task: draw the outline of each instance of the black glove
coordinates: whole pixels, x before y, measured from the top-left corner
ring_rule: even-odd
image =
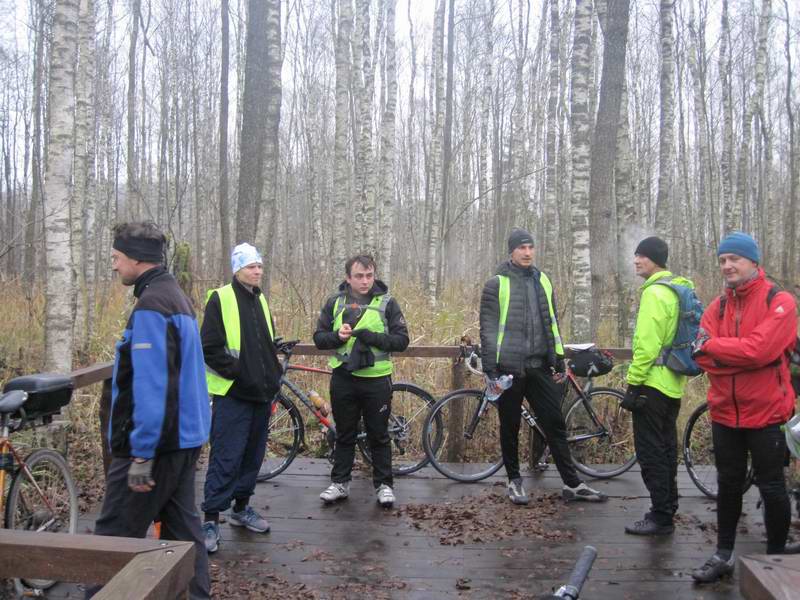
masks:
[[[155,484],[152,475],[153,460],[150,459],[142,461],[139,459],[132,459],[128,473],[128,486],[135,491],[145,492],[150,490]]]
[[[381,334],[379,334],[368,329],[353,329],[352,335],[361,341],[368,345],[373,346],[377,346],[377,343]]]
[[[374,366],[374,355],[368,345],[358,338],[357,338],[351,349],[347,362],[345,364],[345,368],[347,371],[352,372]]]
[[[643,395],[643,385],[628,385],[625,395],[621,403],[621,407],[633,413],[643,408],[646,401],[646,399]]]

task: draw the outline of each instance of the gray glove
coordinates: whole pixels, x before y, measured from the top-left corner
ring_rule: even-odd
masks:
[[[149,459],[142,462],[137,462],[137,459],[133,459],[129,468],[128,475],[128,486],[135,491],[149,491],[156,484],[152,477],[153,460]]]

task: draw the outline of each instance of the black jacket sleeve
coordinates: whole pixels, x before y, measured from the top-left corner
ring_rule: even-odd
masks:
[[[328,298],[325,304],[322,308],[317,323],[316,329],[313,335],[313,340],[317,348],[321,350],[329,350],[338,348],[345,343],[339,337],[337,331],[333,331],[333,309],[337,296],[334,295]]]
[[[222,376],[228,379],[236,379],[240,372],[239,360],[224,351],[227,343],[221,311],[221,307],[218,294],[214,292],[209,299],[205,309],[205,313],[201,329],[201,338],[205,363],[212,369]]]
[[[409,335],[406,321],[399,305],[394,298],[391,298],[386,307],[386,315],[388,326],[388,333],[378,333],[366,330],[355,330],[354,333],[358,339],[385,352],[402,352],[409,346]]]
[[[483,372],[493,378],[498,375],[496,359],[497,353],[497,340],[500,310],[499,303],[499,281],[497,277],[492,277],[484,286],[481,296],[479,321],[480,321],[481,359]]]

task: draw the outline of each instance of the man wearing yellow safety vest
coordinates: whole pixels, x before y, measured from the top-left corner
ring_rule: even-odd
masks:
[[[528,500],[519,471],[518,440],[523,396],[530,403],[545,434],[557,468],[564,484],[562,495],[566,500],[603,501],[606,497],[580,480],[572,463],[566,437],[566,425],[561,411],[563,361],[564,352],[558,327],[555,298],[549,277],[534,266],[534,246],[532,236],[524,229],[514,229],[507,240],[510,259],[499,266],[494,277],[487,281],[482,292],[480,307],[480,331],[483,369],[487,377],[489,391],[499,392],[498,379],[503,375],[513,375],[512,384],[498,399],[502,456],[508,479],[508,495],[513,504],[527,504]]]
[[[345,265],[346,279],[335,294],[329,297],[321,310],[314,336],[316,348],[336,350],[328,365],[333,369],[330,387],[331,403],[337,434],[330,485],[319,496],[326,504],[348,497],[359,420],[363,417],[373,465],[373,482],[378,501],[382,507],[390,507],[394,502],[390,439],[388,432],[388,419],[391,412],[392,389],[391,376],[393,368],[390,353],[403,351],[408,347],[409,337],[406,322],[397,301],[389,295],[387,285],[375,278],[376,264],[370,255],[358,255],[348,260]]]
[[[257,476],[265,454],[270,406],[280,386],[281,368],[274,342],[274,325],[267,302],[259,287],[263,270],[261,254],[250,244],[242,243],[234,248],[231,259],[234,276],[230,284],[209,292],[201,333],[209,392],[213,397],[213,411],[210,440],[210,455],[204,490],[204,535],[208,553],[216,552],[219,542],[219,513],[234,505],[227,523],[261,533],[269,531],[269,522],[249,505],[249,498],[254,492]]]

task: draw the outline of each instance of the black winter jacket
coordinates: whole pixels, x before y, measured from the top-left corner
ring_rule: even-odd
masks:
[[[257,287],[251,292],[234,277],[232,284],[238,304],[241,333],[241,345],[239,357],[235,358],[225,351],[226,339],[219,296],[216,292],[212,293],[207,303],[201,333],[205,363],[223,377],[235,381],[226,395],[240,400],[260,403],[271,402],[279,390],[282,371],[274,343],[270,338],[265,317],[258,297],[262,291]]]
[[[386,352],[402,352],[409,346],[409,335],[405,319],[397,301],[392,297],[389,301],[386,308],[386,317],[388,325],[388,332],[383,333],[367,332],[362,333],[359,338],[369,345],[376,347]],[[340,296],[345,295],[347,304],[357,303],[354,298],[352,292],[346,282],[341,282],[337,293],[329,296],[321,310],[313,337],[314,343],[318,349],[327,350],[338,348],[345,344],[340,339],[337,331],[333,331],[333,311],[336,301]],[[381,280],[376,280],[368,295],[368,302],[377,295],[388,293],[388,287]],[[348,323],[354,327],[358,321],[358,312],[346,307],[342,315],[342,323]]]
[[[516,266],[509,260],[498,266],[495,274],[508,276],[510,280],[509,301],[505,332],[499,362],[497,360],[497,341],[500,312],[499,293],[499,280],[496,276],[487,281],[482,292],[480,306],[480,329],[482,364],[484,372],[492,378],[508,373],[518,377],[524,377],[526,367],[552,367],[559,371],[563,370],[562,357],[556,354],[555,342],[546,294],[540,282],[540,271],[534,267],[527,269]],[[557,315],[555,292],[553,292],[553,309]]]

